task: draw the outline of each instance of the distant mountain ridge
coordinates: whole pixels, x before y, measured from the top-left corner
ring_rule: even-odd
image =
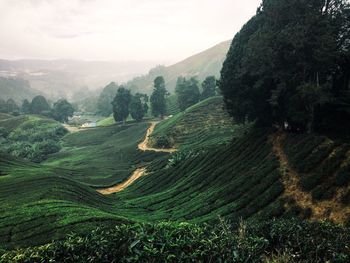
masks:
[[[203,80],[207,75],[214,75],[218,77],[224,60],[228,51],[231,41],[225,41],[213,47],[185,59],[171,66],[158,66],[151,69],[148,74],[139,76],[150,68],[156,63],[149,61],[124,61],[119,62],[111,61],[89,61],[67,60],[6,60],[0,59],[0,77],[8,79],[22,79],[18,81],[28,82],[25,86],[29,89],[34,90],[35,95],[40,93],[52,100],[64,97],[70,99],[75,100],[75,98],[89,97],[93,92],[98,90],[113,81],[120,83],[126,82],[128,87],[132,90],[150,94],[153,88],[153,79],[161,74],[165,79],[167,88],[171,93],[174,90],[177,78],[181,76],[189,77],[193,76],[197,76],[199,80]],[[23,96],[17,96],[19,93],[10,86],[1,86],[2,97],[6,97],[10,96],[12,91],[16,93],[16,100],[20,100],[33,97],[33,92],[25,90],[22,92]]]
[[[170,66],[158,66],[150,70],[147,75],[137,77],[128,82],[127,84],[130,88],[149,93],[152,91],[154,78],[161,75],[165,78],[167,91],[173,92],[175,88],[177,78],[180,76],[187,77],[191,77],[195,76],[200,80],[204,80],[206,76],[213,75],[219,78],[220,71],[231,43],[231,39],[218,44],[213,47],[189,57],[182,61]]]

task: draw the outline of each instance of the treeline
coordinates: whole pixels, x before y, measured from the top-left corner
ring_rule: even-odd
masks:
[[[154,79],[154,88],[150,98],[145,94],[137,93],[133,95],[129,89],[122,85],[119,86],[113,81],[104,88],[99,97],[97,105],[97,114],[108,117],[112,114],[116,122],[125,122],[129,115],[136,121],[140,121],[145,117],[148,112],[150,104],[151,110],[151,114],[155,117],[163,118],[167,113],[167,99],[170,95],[165,86],[165,79],[161,76],[159,76]],[[177,103],[181,111],[195,104],[201,100],[217,95],[217,81],[214,76],[208,76],[200,85],[199,81],[194,77],[187,79],[184,77],[179,77],[177,81],[175,92],[177,99]]]
[[[61,122],[67,122],[69,117],[73,116],[74,111],[74,107],[65,99],[61,99],[54,103],[52,108],[44,96],[38,95],[33,98],[30,103],[26,98],[23,102],[19,107],[13,99],[9,99],[6,101],[0,99],[0,112],[4,113],[8,113],[13,115],[28,114],[37,114],[49,117]]]
[[[349,90],[350,72],[350,10],[349,3],[344,0],[315,0],[311,1],[289,0],[264,0],[256,14],[241,30],[234,38],[221,72],[220,89],[224,97],[226,107],[232,117],[239,122],[252,121],[256,120],[256,124],[263,126],[277,125],[288,129],[311,132],[347,131],[350,127],[350,94]]]

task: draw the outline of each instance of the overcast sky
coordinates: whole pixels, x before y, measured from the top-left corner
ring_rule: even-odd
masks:
[[[160,63],[175,62],[208,48],[220,42],[230,39],[254,13],[262,0],[114,0],[0,0],[0,58],[9,59],[33,58],[38,59],[72,59],[95,60],[152,60]]]

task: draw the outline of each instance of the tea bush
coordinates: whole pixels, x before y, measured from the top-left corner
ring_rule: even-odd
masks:
[[[1,262],[264,262],[267,257],[277,254],[287,255],[297,262],[350,262],[350,252],[349,248],[350,240],[349,229],[322,222],[307,222],[294,219],[292,220],[272,220],[264,222],[241,223],[236,226],[227,224],[221,221],[215,225],[198,225],[186,223],[175,223],[163,222],[155,224],[122,224],[107,230],[97,229],[84,236],[73,234],[61,241],[57,241],[43,246],[5,252],[1,257]]]

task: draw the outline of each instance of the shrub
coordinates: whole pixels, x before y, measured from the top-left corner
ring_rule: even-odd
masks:
[[[269,256],[278,252],[288,258],[292,258],[297,262],[349,262],[350,256],[348,245],[350,241],[349,229],[333,225],[329,223],[311,222],[296,220],[274,220],[262,222],[252,222],[248,224],[241,223],[235,227],[223,223],[212,225],[197,225],[186,223],[172,223],[164,222],[156,224],[143,224],[119,225],[109,230],[97,229],[84,236],[70,235],[64,240],[41,246],[7,252],[2,255],[1,262],[261,262]]]

